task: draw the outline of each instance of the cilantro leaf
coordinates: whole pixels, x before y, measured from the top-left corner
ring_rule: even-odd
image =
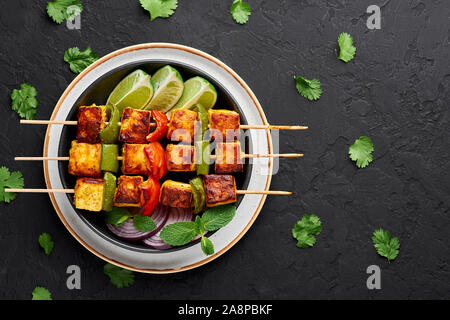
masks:
[[[190,242],[195,238],[197,229],[195,222],[189,221],[183,221],[179,222],[176,222],[172,224],[165,226],[162,230],[160,234],[161,239],[166,243],[173,246],[179,246],[184,245]]]
[[[339,59],[345,62],[348,62],[353,59],[356,52],[356,47],[353,46],[353,38],[347,33],[341,33],[338,39],[338,43],[340,48]]]
[[[36,114],[39,103],[37,99],[36,100],[37,90],[33,86],[27,83],[22,83],[20,90],[14,89],[11,95],[12,105],[11,104],[12,109],[16,111],[21,117],[30,120],[34,119]]]
[[[302,248],[312,247],[316,242],[316,238],[313,236],[320,234],[322,227],[320,219],[316,215],[313,214],[309,215],[304,215],[301,220],[297,222],[294,226],[292,230],[292,234],[294,238],[298,241],[297,243],[297,247]]]
[[[47,2],[47,11],[48,15],[52,18],[55,23],[61,24],[65,20],[69,20],[71,21],[82,12],[83,8],[80,0],[55,0],[51,2]]]
[[[312,101],[314,100],[318,100],[320,97],[322,93],[321,85],[320,81],[316,79],[308,80],[301,76],[296,76],[298,77],[294,77],[296,84],[297,91],[304,97]]]
[[[386,258],[389,262],[397,257],[399,253],[400,244],[398,238],[391,238],[390,232],[386,230],[380,229],[374,231],[372,239],[376,250],[378,254]]]
[[[157,18],[159,17],[163,18],[167,18],[172,15],[177,8],[178,4],[178,0],[140,0],[140,3],[142,7],[146,10],[150,12],[150,20],[152,21]]]
[[[233,204],[227,204],[210,208],[204,212],[201,219],[204,225],[204,229],[210,231],[214,231],[221,228],[225,226],[234,218],[236,210],[236,206]]]
[[[372,152],[374,151],[374,147],[371,139],[365,136],[361,136],[360,138],[355,141],[353,145],[349,147],[349,153],[351,160],[355,161],[358,168],[363,168],[369,165],[373,160]]]
[[[52,251],[54,246],[54,242],[51,239],[51,235],[47,233],[43,233],[39,236],[38,240],[39,244],[44,250],[47,255],[49,255]]]
[[[4,202],[8,203],[15,199],[16,195],[17,194],[13,193],[5,192],[5,188],[20,189],[24,187],[24,182],[21,172],[17,171],[10,173],[9,169],[3,166],[0,169],[0,202]]]
[[[77,47],[73,47],[75,48],[70,48],[65,52],[64,57],[64,61],[68,63],[72,72],[76,73],[80,73],[87,67],[97,60],[98,60],[98,54],[89,47],[82,51]]]
[[[251,16],[251,8],[249,4],[240,0],[234,0],[234,1],[230,9],[230,12],[233,18],[237,23],[241,24],[245,24],[249,19],[250,14]]]
[[[214,253],[214,246],[210,239],[204,236],[202,236],[201,239],[201,246],[202,250],[206,255],[210,255]]]
[[[156,225],[152,218],[145,216],[137,214],[133,216],[133,224],[136,229],[143,232],[148,232],[154,230],[156,227]]]
[[[115,225],[113,226],[118,226],[122,224],[131,217],[131,214],[125,209],[117,207],[112,207],[114,208],[110,211],[106,213],[106,221],[110,224]]]
[[[42,287],[35,287],[33,291],[32,292],[32,300],[52,300],[51,295],[51,294],[46,288]]]
[[[104,267],[104,272],[110,279],[111,283],[117,287],[118,288],[128,287],[134,283],[134,275],[132,271],[125,269],[119,267],[109,263],[107,263]]]

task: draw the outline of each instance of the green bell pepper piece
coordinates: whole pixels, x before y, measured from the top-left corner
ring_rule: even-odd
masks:
[[[194,208],[194,213],[197,213],[196,214],[201,212],[205,209],[206,205],[206,199],[205,192],[202,180],[199,176],[190,180],[189,183],[192,189]]]
[[[196,162],[197,168],[197,175],[205,175],[209,174],[210,158],[210,142],[207,140],[202,140],[198,141],[194,141],[194,150],[195,154],[194,158]]]
[[[104,171],[117,173],[119,168],[119,161],[118,159],[119,149],[118,145],[114,144],[102,144],[101,165],[101,170]]]
[[[109,144],[113,144],[117,142],[120,129],[119,124],[121,116],[120,111],[117,107],[112,107],[111,116],[110,116],[108,125],[100,132],[100,136],[102,143]],[[111,106],[107,106],[107,108],[111,108]]]
[[[208,123],[209,123],[208,118],[208,113],[207,111],[202,105],[198,104],[194,106],[193,110],[197,112],[199,116],[199,120],[201,121],[201,131],[195,133],[198,135],[202,134],[201,135],[198,140],[202,140],[204,137],[205,132],[207,131],[209,126]]]
[[[108,212],[112,210],[114,201],[113,201],[116,188],[116,176],[109,172],[105,172],[104,177],[104,190],[103,195],[102,210],[106,211]]]

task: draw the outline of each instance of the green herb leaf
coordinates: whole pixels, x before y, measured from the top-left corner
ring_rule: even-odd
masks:
[[[210,255],[214,253],[214,246],[210,239],[204,236],[202,236],[201,239],[201,246],[202,250],[206,255]]]
[[[397,257],[399,253],[400,244],[398,238],[391,238],[390,232],[386,230],[380,229],[374,231],[372,239],[376,250],[378,254],[386,258],[389,262]]]
[[[374,147],[371,139],[365,136],[361,136],[360,138],[355,141],[353,145],[349,147],[349,153],[351,160],[356,162],[357,167],[363,168],[369,165],[373,160],[372,152],[374,151]]]
[[[21,172],[17,171],[10,173],[9,169],[3,166],[0,169],[0,202],[4,202],[9,203],[16,198],[16,194],[14,193],[5,192],[5,188],[17,189],[21,189],[24,185],[24,181]]]
[[[201,219],[203,223],[205,230],[210,231],[214,231],[221,228],[225,226],[234,218],[236,211],[236,206],[233,204],[227,204],[210,208],[204,212]]]
[[[177,8],[178,4],[178,0],[140,0],[140,3],[142,7],[146,10],[150,12],[150,20],[152,21],[157,18],[159,17],[163,18],[167,18],[172,15]]]
[[[82,51],[77,47],[73,47],[75,48],[70,48],[65,52],[64,57],[64,61],[68,63],[71,71],[77,74],[80,73],[87,67],[97,60],[98,60],[98,54],[89,47]]]
[[[39,236],[38,241],[40,245],[44,250],[47,255],[49,255],[52,251],[54,246],[54,242],[51,239],[51,235],[47,233],[43,233]]]
[[[241,24],[245,24],[249,19],[250,14],[251,16],[251,8],[249,4],[240,0],[234,0],[234,1],[230,9],[230,12],[233,18],[237,23]]]
[[[296,87],[298,92],[304,97],[310,100],[310,101],[317,100],[319,99],[322,93],[321,84],[319,80],[315,79],[309,80],[301,76],[296,76],[294,78],[296,82]]]
[[[65,20],[69,20],[71,21],[82,12],[83,8],[80,0],[55,0],[51,2],[47,2],[47,11],[48,15],[52,18],[55,23],[61,24]]]
[[[160,234],[161,239],[166,243],[173,246],[179,246],[184,245],[192,241],[195,237],[197,235],[196,230],[196,226],[195,222],[189,221],[181,221],[183,222],[178,222],[165,226],[162,230]]]
[[[297,247],[302,248],[312,247],[316,242],[316,238],[313,236],[320,234],[322,227],[320,219],[316,215],[313,214],[309,215],[304,215],[300,221],[298,221],[292,230],[292,234],[294,238],[298,240]]]
[[[108,223],[114,225],[114,226],[118,226],[122,224],[130,218],[131,216],[130,212],[125,209],[118,207],[114,207],[111,211],[106,213],[106,219]]]
[[[12,105],[11,104],[12,110],[16,111],[21,117],[30,120],[34,119],[36,114],[39,103],[36,98],[37,94],[37,90],[31,85],[24,82],[21,86],[20,90],[14,89],[11,95]]]
[[[353,40],[351,36],[347,33],[341,33],[338,39],[338,43],[340,48],[339,59],[345,62],[348,62],[353,59],[356,52],[356,47],[353,46]]]
[[[104,267],[104,272],[110,279],[111,283],[117,287],[118,288],[128,287],[134,283],[134,275],[132,271],[125,269],[119,267],[109,263],[107,263]]]
[[[143,232],[149,232],[155,229],[156,225],[152,218],[138,214],[133,216],[133,224],[136,229]]]
[[[35,287],[32,293],[32,300],[52,300],[51,295],[51,294],[46,288],[42,287]]]
[[[201,235],[204,233],[205,229],[204,230],[204,225],[201,218],[197,214],[195,221],[196,228],[195,230],[196,234]]]

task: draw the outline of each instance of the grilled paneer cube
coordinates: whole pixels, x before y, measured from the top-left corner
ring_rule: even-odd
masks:
[[[78,176],[89,177],[101,177],[101,153],[102,147],[100,143],[96,144],[81,143],[77,141],[72,141],[71,148],[69,152],[69,163],[68,170],[70,174]]]
[[[140,207],[141,205],[140,198],[141,200],[141,193],[140,186],[143,182],[143,178],[140,176],[127,176],[123,175],[119,177],[118,182],[117,188],[115,192],[114,199],[114,206],[119,207]]]
[[[107,118],[106,107],[104,106],[96,106],[95,104],[91,106],[81,106],[78,108],[77,129],[77,141],[87,143],[98,143],[101,141],[99,136],[100,132],[106,125]]]
[[[182,208],[191,208],[192,204],[192,190],[190,185],[185,183],[178,182],[170,180],[166,180],[161,187],[160,196],[159,200],[161,204],[168,206]]]
[[[222,143],[217,143],[216,148],[215,173],[235,173],[243,171],[243,165],[241,155],[241,146],[239,141],[234,142]]]
[[[230,175],[222,175],[212,174],[210,175],[205,175],[203,178],[203,182],[205,191],[206,201],[206,206],[211,207],[236,202],[236,186],[234,176]]]
[[[167,137],[169,140],[188,143],[192,143],[194,139],[195,127],[195,123],[197,120],[197,112],[189,110],[181,109],[176,109],[171,112],[171,118],[168,125]]]
[[[196,166],[194,160],[194,147],[190,145],[180,145],[168,144],[166,148],[167,170],[170,171],[178,171],[176,172],[185,171],[196,171]]]
[[[122,160],[122,172],[125,174],[148,175],[149,170],[150,166],[149,162],[144,150],[146,144],[124,144],[122,150],[123,159]]]
[[[132,109],[133,108],[125,108],[122,116],[121,125],[119,136],[119,141],[130,143],[147,143],[146,138],[150,130],[150,126],[151,114],[149,111]]]
[[[235,140],[240,138],[240,117],[238,113],[234,111],[226,110],[217,110],[209,109],[208,112],[209,122],[209,126],[211,133],[211,139],[218,141],[225,142],[235,141]]]
[[[96,179],[83,177],[77,179],[75,187],[74,199],[74,203],[76,208],[90,211],[97,211],[97,212],[102,210],[103,197],[104,191],[104,179]]]

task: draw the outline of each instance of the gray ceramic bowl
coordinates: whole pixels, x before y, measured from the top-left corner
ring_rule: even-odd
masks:
[[[218,92],[217,108],[234,109],[240,113],[243,124],[267,124],[264,113],[257,99],[242,79],[227,66],[215,58],[203,52],[186,46],[164,43],[150,43],[125,48],[107,55],[96,62],[80,74],[67,88],[55,107],[50,120],[76,120],[77,107],[81,105],[103,104],[114,87],[126,74],[138,68],[151,74],[162,65],[170,64],[179,70],[185,80],[196,75],[206,78],[215,86]],[[208,256],[204,255],[198,242],[182,247],[161,251],[150,249],[137,243],[133,244],[116,238],[106,227],[102,215],[78,210],[72,205],[72,195],[54,193],[49,195],[60,219],[73,236],[86,248],[101,258],[111,263],[136,271],[151,273],[163,273],[178,272],[196,267],[212,260],[226,251],[241,238],[250,227],[258,215],[265,200],[265,195],[246,195],[239,198],[236,215],[232,223],[208,236],[215,246],[215,254]],[[236,176],[238,189],[269,190],[273,165],[271,158],[254,159],[252,165],[246,165],[244,173]],[[75,138],[75,126],[52,125],[48,127],[44,147],[44,156],[66,156],[70,147],[70,142]],[[67,162],[45,161],[44,170],[47,189],[73,188],[76,179],[67,173]],[[249,130],[245,153],[272,154],[273,148],[270,133],[266,130]]]

